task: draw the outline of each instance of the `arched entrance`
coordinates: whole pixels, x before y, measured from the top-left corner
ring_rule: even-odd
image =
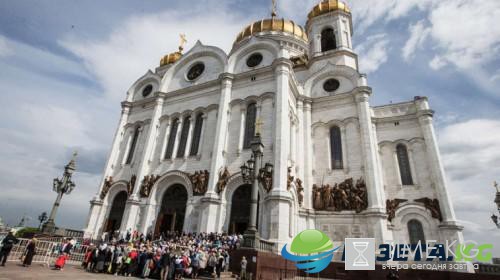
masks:
[[[248,227],[250,221],[251,201],[251,194],[252,186],[248,184],[244,184],[237,188],[234,192],[231,203],[231,210],[230,215],[229,228],[228,232],[231,234],[243,234]],[[257,211],[257,228],[258,226],[259,208],[258,206]],[[260,203],[260,196],[259,201]]]
[[[183,228],[184,221],[188,196],[187,190],[184,186],[179,184],[176,184],[169,187],[165,193],[163,197],[161,206],[156,223],[155,232],[155,236],[159,236],[163,233],[164,234],[170,231],[182,232]]]
[[[105,232],[112,233],[120,229],[120,227],[122,220],[125,208],[128,195],[126,191],[122,191],[117,194],[113,200],[112,206],[105,226]]]

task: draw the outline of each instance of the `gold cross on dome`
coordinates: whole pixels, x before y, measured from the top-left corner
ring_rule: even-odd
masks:
[[[185,43],[187,42],[186,35],[184,34],[180,34],[180,40],[179,51],[182,52],[184,48]]]
[[[259,135],[260,137],[261,133],[261,129],[263,124],[265,124],[261,121],[260,117],[259,120],[258,118],[255,124],[255,135]]]

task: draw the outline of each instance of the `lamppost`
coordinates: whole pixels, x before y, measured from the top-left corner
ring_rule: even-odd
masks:
[[[52,209],[48,221],[43,225],[42,232],[45,233],[55,233],[55,224],[54,222],[56,214],[62,198],[64,194],[70,194],[76,185],[72,182],[71,178],[76,168],[75,164],[75,160],[77,155],[76,151],[70,161],[65,167],[65,171],[64,171],[62,179],[56,178],[53,181],[53,189],[58,195]]]
[[[251,200],[250,219],[248,227],[244,235],[244,247],[256,248],[256,244],[259,238],[257,228],[258,197],[258,192],[259,182],[266,177],[272,176],[273,166],[271,163],[266,163],[265,167],[261,168],[264,146],[261,140],[260,133],[260,127],[262,124],[259,120],[256,124],[256,132],[254,138],[251,143],[252,156],[247,162],[240,167],[244,183],[252,184],[251,195]]]
[[[41,215],[38,216],[38,219],[40,222],[38,229],[42,229],[41,228],[43,224],[47,219],[48,218],[47,214],[48,213],[44,211]]]
[[[496,196],[494,202],[496,203],[498,211],[500,212],[500,193],[499,186],[497,182],[494,182],[494,186],[496,190]],[[492,220],[499,229],[500,229],[500,222],[498,216],[497,216],[494,214],[492,214],[491,218]]]

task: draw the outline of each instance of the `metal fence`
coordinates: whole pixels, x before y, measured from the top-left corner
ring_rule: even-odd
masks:
[[[52,253],[56,244],[56,243],[44,241],[38,241],[36,245],[36,253],[33,259],[32,263],[43,263],[49,265],[52,259]],[[8,261],[20,261],[22,256],[25,254],[26,248],[30,240],[28,239],[19,239],[18,243],[14,245],[9,256]]]
[[[56,242],[44,240],[38,240],[36,244],[36,253],[33,259],[33,263],[43,263],[47,265],[52,265],[59,256],[62,248],[62,242]],[[80,265],[83,261],[86,253],[89,246],[76,243],[66,261],[67,264]],[[19,243],[14,245],[9,256],[8,261],[19,261],[20,263],[21,257],[26,253],[26,248],[30,240],[31,239],[19,239]]]

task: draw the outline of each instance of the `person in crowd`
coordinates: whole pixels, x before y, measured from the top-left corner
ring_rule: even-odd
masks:
[[[216,272],[217,278],[220,278],[221,272],[224,266],[225,266],[224,261],[224,257],[222,253],[223,252],[217,252],[217,257]]]
[[[32,239],[31,239],[26,248],[23,257],[23,266],[26,267],[30,266],[32,264],[33,258],[36,253],[36,244],[37,240],[38,239],[34,238]]]
[[[103,243],[97,247],[89,245],[84,259],[83,266],[87,266],[87,271],[118,275],[167,280],[186,278],[197,278],[201,276],[213,277],[215,271],[218,276],[229,267],[229,252],[239,247],[242,240],[241,236],[216,233],[192,233],[164,232],[156,241],[149,237],[150,233],[145,235],[137,231],[128,230],[126,234],[119,239],[115,238]],[[67,251],[68,245],[61,246],[61,251]],[[126,241],[128,235],[129,242]]]
[[[243,256],[241,261],[240,263],[241,267],[240,278],[242,280],[246,280],[247,276],[246,270],[247,268],[247,261],[245,256]]]
[[[13,231],[10,231],[7,235],[2,241],[1,246],[2,244],[2,247],[0,251],[0,256],[1,266],[5,266],[5,264],[10,253],[14,245],[18,243],[20,241],[14,236]]]
[[[162,255],[160,259],[160,265],[161,269],[160,276],[160,280],[167,280],[171,263],[171,257],[169,249],[166,249],[164,253]]]

